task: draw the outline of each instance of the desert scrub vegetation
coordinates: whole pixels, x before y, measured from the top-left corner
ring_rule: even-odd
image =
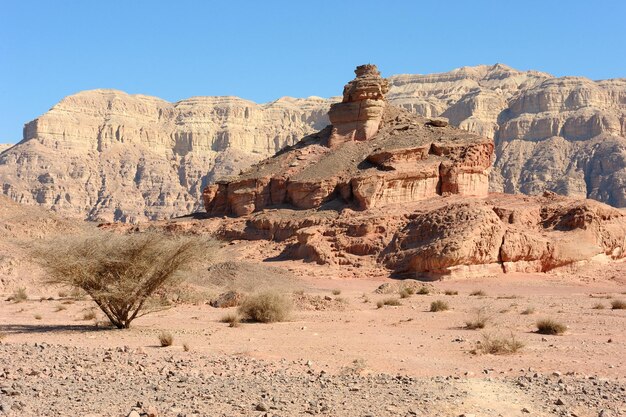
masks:
[[[482,290],[476,290],[472,291],[469,295],[472,296],[486,296],[486,292],[485,291],[481,289]]]
[[[486,333],[482,335],[482,340],[477,343],[474,353],[479,353],[497,355],[511,354],[515,353],[525,346],[523,343],[515,338],[514,334],[511,331],[511,334],[507,336],[499,335],[491,335]]]
[[[611,301],[611,308],[615,310],[621,310],[626,309],[626,300],[619,299],[615,299]]]
[[[333,289],[332,292],[333,295],[337,296],[341,294],[341,290],[339,289]]]
[[[399,299],[390,297],[391,298],[386,298],[377,302],[377,308],[381,308],[385,306],[398,306],[402,305]]]
[[[268,291],[246,297],[243,302],[238,308],[238,312],[242,319],[249,321],[265,323],[280,322],[287,320],[290,314],[292,306],[291,300],[283,295],[275,291]]]
[[[228,313],[225,315],[221,317],[220,322],[225,323],[226,323],[231,327],[238,327],[240,324],[241,319],[238,313],[234,312],[232,313]]]
[[[561,334],[565,332],[567,328],[567,326],[555,320],[551,319],[542,319],[537,321],[536,325],[537,329],[537,333],[548,335],[557,335]]]
[[[408,298],[414,294],[415,294],[415,289],[410,287],[405,287],[400,290],[399,293],[400,298]]]
[[[425,286],[421,286],[417,291],[416,293],[420,295],[427,295],[431,292],[429,287]]]
[[[430,312],[439,312],[449,310],[449,306],[445,301],[441,300],[435,300],[437,301],[433,301],[430,305]]]
[[[18,303],[23,302],[28,300],[28,296],[27,293],[26,288],[22,287],[15,289],[13,293],[11,294],[7,300],[7,301],[11,301],[15,303]]]
[[[83,313],[82,320],[87,321],[96,320],[96,313],[95,311],[90,309],[91,310],[88,310]]]
[[[163,331],[159,334],[158,339],[161,347],[167,347],[172,345],[174,340],[174,338],[172,334],[168,332],[164,331]]]
[[[456,290],[445,290],[444,294],[448,296],[458,295],[458,291]]]
[[[99,231],[88,235],[70,236],[43,244],[35,250],[34,254],[47,273],[46,283],[71,288],[71,295],[87,294],[102,311],[116,328],[128,328],[133,320],[141,316],[169,307],[157,293],[165,291],[181,281],[185,273],[195,263],[208,258],[212,252],[213,245],[208,239],[151,232],[128,234],[120,234]]]
[[[465,328],[469,330],[483,329],[486,325],[489,320],[489,318],[487,315],[485,306],[477,309],[475,318],[471,320],[467,320],[465,323]]]
[[[520,313],[520,314],[525,315],[531,315],[535,313],[535,311],[536,311],[534,307],[527,307],[527,308]]]
[[[593,305],[592,309],[599,310],[605,309],[606,308],[604,304],[600,303],[597,303]]]

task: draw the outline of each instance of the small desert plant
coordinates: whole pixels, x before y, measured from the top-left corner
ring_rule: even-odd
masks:
[[[415,290],[411,288],[407,287],[399,291],[399,294],[400,298],[407,298],[414,294],[415,292]]]
[[[346,366],[342,367],[341,374],[346,375],[357,375],[363,373],[367,368],[367,363],[365,359],[360,358],[358,359],[354,359],[351,364]]]
[[[225,323],[229,324],[229,327],[238,327],[240,324],[240,318],[239,314],[235,313],[229,313],[225,315],[219,320],[223,323]]]
[[[615,299],[611,301],[611,305],[612,309],[616,310],[619,309],[626,309],[626,301],[624,300],[619,299]]]
[[[399,299],[390,297],[391,298],[386,298],[377,302],[377,306],[378,308],[382,308],[384,306],[400,306],[401,304],[400,300]]]
[[[184,342],[182,346],[183,346],[183,350],[186,352],[189,352],[191,350],[190,345],[186,342]]]
[[[58,296],[61,298],[65,298],[68,297],[68,292],[65,290],[61,290],[58,292]]]
[[[606,308],[604,304],[600,303],[596,303],[592,308],[597,310],[601,310]]]
[[[447,290],[443,293],[446,295],[450,296],[454,295],[458,295],[458,291],[456,290]]]
[[[54,311],[57,312],[59,312],[67,309],[68,308],[63,305],[60,305],[56,306]]]
[[[174,340],[174,338],[172,334],[168,332],[164,331],[163,331],[159,334],[158,338],[161,346],[163,347],[167,347],[172,345]]]
[[[542,319],[537,321],[536,325],[537,327],[537,333],[548,335],[556,335],[561,334],[565,332],[567,328],[567,326],[555,320],[551,319]]]
[[[6,338],[7,334],[3,332],[0,332],[0,342],[1,344],[2,340]]]
[[[133,320],[148,313],[164,309],[167,305],[154,295],[168,285],[173,285],[181,280],[181,273],[199,259],[207,256],[210,251],[208,241],[195,237],[177,237],[150,232],[123,235],[101,231],[88,236],[71,236],[43,245],[35,251],[35,255],[48,273],[47,283],[64,285],[73,288],[72,296],[84,293],[88,294],[112,323],[119,328],[128,328]]]
[[[333,289],[332,292],[333,295],[337,296],[341,294],[341,290],[339,289]]]
[[[247,297],[239,307],[238,311],[242,318],[252,321],[265,323],[285,321],[288,317],[292,307],[289,299],[278,293],[273,291],[268,291]]]
[[[468,295],[473,296],[486,296],[486,292],[483,290],[474,290]]]
[[[536,310],[535,309],[534,307],[528,307],[519,314],[525,315],[529,315],[534,314]]]
[[[420,295],[426,295],[430,294],[430,288],[426,286],[421,286],[419,290],[416,293]]]
[[[476,351],[479,351],[485,354],[493,354],[495,355],[510,354],[514,353],[524,347],[523,343],[515,338],[514,334],[511,332],[510,336],[495,336],[487,334],[484,334],[481,342],[477,344]]]
[[[82,317],[83,320],[86,321],[95,320],[96,318],[96,314],[94,310],[87,310],[89,311],[85,311]]]
[[[35,314],[34,317],[36,320],[41,320],[42,318],[43,317],[39,314]]]
[[[476,310],[476,318],[472,320],[465,321],[465,328],[470,330],[483,329],[486,325],[489,319],[486,314],[486,309],[487,308],[483,307]]]
[[[27,288],[21,287],[15,290],[8,299],[8,301],[12,301],[16,303],[18,303],[23,302],[28,300],[28,297],[26,289]]]
[[[436,300],[431,303],[430,308],[430,312],[437,312],[449,310],[449,306],[448,305],[445,301],[441,300]]]

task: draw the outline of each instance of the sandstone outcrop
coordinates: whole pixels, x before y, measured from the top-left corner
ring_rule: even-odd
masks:
[[[447,125],[445,120],[423,118],[380,101],[382,115],[369,114],[377,128],[370,136],[358,136],[370,119],[362,118],[350,128],[341,121],[341,140],[331,142],[338,128],[331,126],[260,162],[233,179],[208,186],[203,194],[206,211],[213,216],[233,215],[223,220],[218,233],[226,239],[263,239],[284,242],[283,258],[330,264],[362,266],[368,263],[381,264],[398,276],[438,278],[460,272],[465,275],[485,272],[538,271],[543,272],[596,259],[618,259],[626,256],[626,216],[618,209],[591,200],[562,197],[550,192],[540,196],[488,194],[488,176],[494,147],[491,140]],[[356,79],[343,90],[351,91],[362,75],[358,67]]]
[[[209,183],[230,176],[327,125],[330,105],[342,99],[302,99],[284,98],[262,105],[234,97],[197,97],[172,103],[152,97],[128,94],[112,90],[93,90],[67,97],[45,114],[25,126],[23,140],[0,155],[0,191],[16,201],[51,208],[64,214],[96,220],[137,221],[172,217],[199,209],[202,189]],[[594,81],[579,77],[556,78],[538,71],[520,71],[498,64],[463,68],[440,74],[390,76],[388,92],[380,83],[372,90],[376,103],[383,97],[391,104],[428,118],[444,117],[454,126],[493,139],[496,147],[494,168],[490,175],[490,191],[513,193],[540,194],[547,190],[570,196],[592,198],[619,207],[626,207],[626,79]],[[360,131],[369,131],[377,123],[370,123]]]
[[[233,180],[209,185],[203,193],[205,208],[210,214],[243,216],[272,206],[287,205],[301,209],[317,208],[333,200],[338,200],[361,210],[388,204],[418,201],[439,195],[456,194],[471,196],[486,196],[488,191],[488,178],[493,148],[492,140],[446,126],[444,122],[421,118],[405,110],[386,105],[383,94],[386,90],[386,80],[381,79],[375,65],[357,66],[357,77],[344,88],[344,102],[332,106],[329,112],[331,122],[338,120],[339,126],[332,125],[254,166]],[[336,118],[338,111],[353,116]]]
[[[331,105],[328,114],[332,129],[328,142],[329,147],[333,148],[344,142],[355,140],[361,141],[372,138],[378,131],[382,120],[385,107],[385,95],[389,89],[389,82],[380,76],[380,73],[375,65],[367,64],[356,67],[356,78],[348,83],[344,88],[342,102]]]

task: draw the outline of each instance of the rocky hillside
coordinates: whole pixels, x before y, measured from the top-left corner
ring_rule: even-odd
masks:
[[[283,243],[284,249],[278,259],[301,259],[326,264],[362,266],[382,265],[397,276],[439,278],[459,273],[465,275],[499,272],[541,272],[594,260],[622,259],[625,255],[626,217],[620,210],[592,200],[559,196],[546,191],[542,197],[488,193],[488,174],[494,147],[491,139],[450,126],[440,119],[424,118],[392,105],[386,99],[387,81],[381,78],[375,65],[357,66],[356,77],[344,87],[342,102],[331,105],[329,116],[332,125],[248,169],[234,178],[207,186],[203,194],[206,211],[220,224],[218,231],[225,239],[246,240],[264,239]],[[229,215],[237,218],[214,217]]]
[[[114,90],[94,90],[67,97],[45,114],[26,125],[22,142],[0,154],[0,181],[2,192],[17,201],[40,205],[91,219],[130,221],[165,218],[200,209],[201,189],[217,178],[234,174],[328,124],[327,110],[336,99],[307,98],[301,99],[285,98],[263,105],[233,97],[197,97],[173,103],[146,96],[133,96]],[[495,140],[496,158],[490,181],[492,191],[535,194],[548,190],[571,196],[593,198],[618,207],[626,207],[626,79],[594,81],[578,77],[557,78],[537,71],[520,71],[499,64],[492,66],[464,67],[447,73],[424,75],[398,75],[389,77],[387,98],[390,103],[426,117],[441,116],[449,119],[451,124]]]

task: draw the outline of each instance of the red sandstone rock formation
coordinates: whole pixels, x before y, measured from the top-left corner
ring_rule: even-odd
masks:
[[[426,119],[386,104],[384,100],[387,85],[373,65],[366,65],[356,68],[357,78],[344,87],[344,102],[332,107],[329,116],[332,126],[305,138],[297,144],[258,164],[231,181],[218,183],[208,186],[203,193],[205,207],[210,214],[243,216],[268,207],[286,205],[301,209],[317,208],[331,201],[336,200],[361,210],[392,203],[413,202],[441,195],[456,194],[471,196],[486,196],[488,192],[488,176],[494,147],[491,140],[448,126],[445,122]]]
[[[265,239],[285,242],[283,257],[323,263],[360,266],[369,263],[380,263],[397,275],[439,277],[460,272],[464,274],[489,271],[546,271],[594,259],[619,259],[626,255],[626,216],[619,210],[594,201],[559,197],[550,193],[540,197],[498,194],[488,196],[488,177],[494,146],[491,140],[448,126],[445,121],[426,119],[386,104],[384,97],[387,87],[374,66],[357,67],[357,77],[344,88],[344,102],[331,107],[329,117],[333,125],[259,163],[232,180],[208,186],[203,193],[205,207],[210,214],[240,217],[223,221],[218,232],[227,239]]]
[[[328,143],[331,148],[352,140],[366,140],[371,138],[377,133],[381,123],[386,103],[385,96],[389,89],[389,82],[380,76],[380,73],[375,65],[367,64],[356,67],[356,78],[348,83],[344,88],[342,102],[331,105],[328,115],[333,128]]]

